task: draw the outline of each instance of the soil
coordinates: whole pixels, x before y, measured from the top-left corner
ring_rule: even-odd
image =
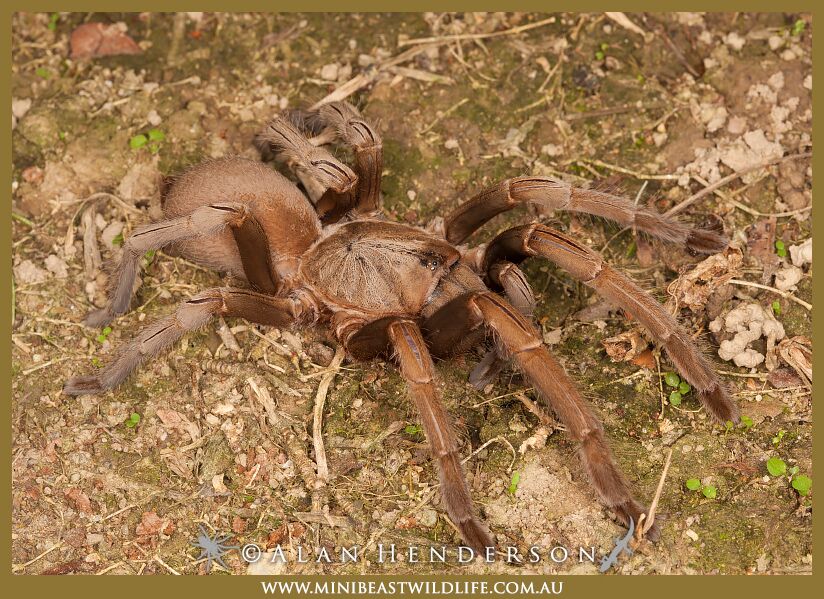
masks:
[[[207,569],[192,543],[203,529],[232,535],[229,544],[304,546],[310,561],[256,566],[267,573],[597,573],[598,563],[577,560],[579,545],[607,554],[625,530],[595,496],[563,427],[543,426],[517,395],[537,399],[527,383],[511,369],[481,393],[466,382],[479,353],[438,364],[443,397],[459,428],[472,495],[501,546],[540,547],[544,560],[515,569],[505,564],[376,563],[376,544],[456,546],[459,540],[436,494],[437,476],[402,380],[391,363],[343,363],[326,397],[323,430],[331,481],[320,497],[306,486],[313,469],[312,412],[316,389],[337,345],[321,330],[282,332],[230,319],[189,335],[110,394],[72,398],[60,393],[64,380],[104,365],[118,346],[196,291],[223,284],[220,275],[159,251],[146,257],[134,309],[101,332],[81,325],[86,312],[104,301],[109,261],[118,259],[121,241],[138,225],[160,217],[159,189],[164,179],[206,158],[235,154],[259,158],[251,139],[267,118],[281,110],[309,106],[360,73],[373,79],[349,97],[384,137],[383,203],[388,218],[422,226],[498,180],[529,173],[557,176],[579,186],[610,187],[664,212],[716,180],[759,161],[811,151],[812,18],[797,14],[626,14],[636,30],[603,14],[47,14],[19,13],[13,17],[13,517],[12,560],[17,573],[202,574]],[[811,338],[812,265],[803,263],[800,281],[785,294],[735,283],[708,288],[704,306],[681,306],[667,292],[703,258],[665,247],[606,222],[575,215],[514,211],[496,218],[469,241],[481,244],[509,226],[541,218],[573,233],[668,303],[703,344],[747,417],[744,426],[713,425],[689,392],[674,406],[661,376],[673,368],[636,325],[554,266],[536,261],[524,266],[539,300],[536,319],[552,349],[601,415],[614,452],[640,499],[652,501],[669,449],[673,460],[656,510],[662,538],[622,557],[613,573],[810,573],[812,568],[812,492],[801,496],[790,479],[812,475],[811,389],[795,354],[772,350],[759,338],[751,348],[774,359],[746,369],[717,358],[726,331],[710,335],[708,322],[746,302],[773,309],[789,339]],[[773,287],[773,275],[791,263],[774,245],[798,246],[811,237],[811,170],[809,158],[798,158],[736,179],[687,207],[678,217],[705,226],[721,226],[744,256],[735,278]],[[71,59],[71,31],[88,22],[117,26],[131,54]],[[631,360],[613,362],[605,350],[612,338],[630,330],[641,343]],[[333,555],[354,544],[366,549],[358,563],[317,563],[319,547]],[[392,69],[378,66],[428,36],[442,41]],[[271,425],[255,385],[271,394],[284,429]],[[545,556],[553,546],[569,547],[571,558],[558,564]],[[765,467],[769,457],[784,460],[787,473],[773,477]],[[237,551],[224,558],[230,572],[248,571]]]

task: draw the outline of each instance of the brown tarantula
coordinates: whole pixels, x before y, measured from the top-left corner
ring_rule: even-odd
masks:
[[[614,195],[572,187],[559,179],[541,176],[516,177],[485,189],[428,229],[391,222],[381,216],[382,141],[378,133],[349,103],[341,102],[273,118],[255,141],[284,158],[308,188],[321,189],[314,204],[289,179],[261,162],[232,156],[197,165],[173,181],[163,194],[166,220],[138,227],[125,243],[106,307],[89,314],[86,323],[97,327],[128,311],[143,253],[168,246],[193,262],[246,279],[251,289],[225,287],[207,290],[182,303],[173,314],[146,327],[97,375],[71,378],[63,390],[72,395],[100,393],[118,386],[140,363],[162,351],[186,333],[220,316],[237,316],[259,324],[280,327],[306,326],[323,321],[354,360],[369,360],[383,354],[397,360],[437,463],[444,506],[467,544],[478,551],[495,545],[489,531],[476,515],[460,461],[458,440],[437,392],[432,357],[452,356],[492,339],[495,344],[473,375],[476,383],[490,380],[504,359],[512,359],[580,446],[583,465],[602,500],[625,524],[645,512],[613,458],[597,416],[543,342],[530,318],[535,299],[518,263],[531,256],[549,259],[642,323],[665,349],[676,368],[692,385],[704,407],[720,422],[738,421],[738,409],[689,335],[661,305],[623,274],[606,265],[598,254],[563,233],[536,222],[506,230],[487,245],[470,248],[461,243],[496,214],[524,204],[601,216],[697,252],[713,253],[726,247],[726,239],[710,231],[694,229]],[[354,171],[320,146],[339,141],[354,152]]]

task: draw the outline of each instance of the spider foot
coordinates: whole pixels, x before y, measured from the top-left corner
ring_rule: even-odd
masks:
[[[701,229],[691,229],[687,237],[686,244],[688,248],[696,252],[706,254],[713,254],[721,251],[728,246],[729,240],[724,236],[709,230]]]
[[[114,317],[107,308],[101,308],[90,311],[84,320],[84,325],[90,328],[98,328],[107,325],[112,321]]]
[[[63,393],[74,396],[103,393],[105,390],[99,377],[95,376],[82,376],[69,379],[64,385],[63,389]]]

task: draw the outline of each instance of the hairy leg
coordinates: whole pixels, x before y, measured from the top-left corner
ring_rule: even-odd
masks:
[[[95,375],[75,377],[65,383],[63,391],[69,395],[98,394],[117,387],[136,368],[146,360],[162,352],[188,332],[200,328],[217,316],[239,316],[256,323],[280,327],[290,326],[299,321],[306,310],[306,306],[292,298],[277,298],[241,289],[217,288],[203,292],[180,304],[174,313],[147,326],[118,352],[114,360]]]
[[[423,324],[430,347],[442,350],[455,345],[457,339],[482,326],[493,332],[520,369],[535,386],[541,399],[557,416],[567,429],[569,435],[580,443],[582,462],[592,483],[605,505],[610,508],[628,525],[630,517],[637,523],[641,514],[646,512],[646,508],[634,498],[628,483],[613,458],[599,421],[566,373],[542,342],[532,325],[512,305],[491,292],[472,292],[454,299]],[[647,534],[654,540],[659,533],[655,525]]]
[[[530,285],[524,274],[515,264],[505,261],[498,261],[488,269],[487,275],[491,285],[501,289],[509,302],[515,307],[528,319],[532,319],[536,305],[535,298]],[[496,339],[495,346],[486,353],[470,374],[469,381],[476,389],[481,390],[494,381],[507,364],[506,353]]]
[[[358,176],[346,165],[335,158],[324,148],[314,146],[293,123],[283,116],[279,115],[273,118],[255,138],[256,145],[263,151],[271,149],[281,156],[291,168],[315,181],[323,188],[344,196],[354,191],[358,182]]]
[[[425,433],[438,466],[442,498],[450,518],[457,527],[467,545],[484,556],[485,547],[494,547],[495,543],[488,530],[475,514],[471,497],[460,460],[458,441],[453,429],[450,417],[443,407],[435,383],[435,368],[419,328],[414,322],[403,319],[388,318],[367,325],[346,342],[347,350],[357,357],[366,357],[387,346],[393,351],[402,373],[406,380],[410,396],[419,412]]]
[[[445,219],[445,237],[452,243],[460,243],[489,220],[500,213],[525,204],[536,204],[546,209],[582,212],[610,219],[624,226],[632,226],[650,235],[668,242],[680,244],[698,252],[715,253],[727,246],[727,239],[711,231],[692,228],[647,208],[638,206],[625,198],[602,192],[573,187],[564,181],[544,176],[532,176],[509,179],[484,190],[459,206]]]
[[[723,423],[729,421],[738,422],[739,410],[707,360],[680,324],[651,296],[625,275],[613,269],[605,263],[599,254],[555,230],[540,224],[534,224],[514,228],[502,233],[488,245],[483,266],[488,267],[502,259],[518,261],[534,255],[549,259],[641,322],[664,348],[681,375],[696,389],[700,401],[717,420]]]
[[[356,108],[347,102],[334,102],[321,106],[316,110],[297,114],[307,131],[325,138],[333,137],[353,149],[355,156],[355,171],[358,177],[357,191],[350,206],[344,206],[339,197],[323,199],[319,202],[319,211],[322,203],[325,211],[325,220],[336,220],[342,216],[344,212],[351,209],[360,214],[373,214],[381,208],[381,192],[380,187],[383,164],[382,139],[376,129],[359,112]]]
[[[141,258],[147,251],[160,249],[171,243],[188,239],[208,237],[219,233],[227,226],[231,227],[239,249],[244,269],[251,284],[260,291],[274,294],[277,287],[274,273],[270,261],[269,245],[262,227],[244,204],[231,202],[204,205],[187,216],[156,222],[139,227],[124,241],[122,257],[112,276],[112,282],[106,307],[90,312],[85,321],[86,325],[92,327],[103,326],[127,311],[132,298]]]

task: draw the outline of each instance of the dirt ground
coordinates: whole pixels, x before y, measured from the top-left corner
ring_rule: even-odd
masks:
[[[221,284],[220,275],[160,252],[147,256],[134,309],[101,332],[81,325],[87,311],[104,300],[107,266],[133,228],[160,216],[158,182],[206,158],[234,154],[259,158],[251,138],[268,117],[283,109],[308,106],[360,74],[365,84],[348,97],[379,127],[384,139],[383,203],[389,219],[423,225],[493,182],[526,173],[557,176],[576,185],[608,187],[665,212],[719,180],[722,184],[677,211],[683,220],[725,230],[733,248],[710,259],[656,243],[602,220],[516,211],[493,220],[470,240],[483,243],[511,224],[549,218],[649,288],[701,341],[747,417],[737,427],[712,424],[690,393],[671,401],[665,375],[674,368],[637,325],[554,266],[534,260],[525,269],[539,299],[537,321],[545,339],[601,415],[613,449],[640,499],[652,501],[669,449],[673,458],[656,511],[663,531],[658,544],[641,543],[614,573],[811,573],[812,566],[811,317],[811,165],[812,19],[799,14],[629,14],[617,19],[600,14],[267,14],[89,14],[16,14],[13,25],[13,566],[17,573],[204,574],[195,541],[199,528],[232,535],[231,544],[305,546],[310,563],[258,564],[251,571],[274,573],[596,573],[597,565],[576,560],[578,545],[607,553],[624,530],[598,501],[579,466],[575,445],[553,421],[542,424],[526,405],[536,395],[514,370],[480,393],[466,382],[479,353],[439,364],[444,400],[458,423],[473,497],[501,546],[570,547],[573,557],[560,564],[547,559],[514,570],[505,564],[376,563],[376,544],[456,546],[458,538],[439,501],[436,473],[404,385],[392,363],[342,364],[326,396],[322,430],[331,479],[327,489],[313,492],[312,412],[317,390],[337,346],[321,329],[289,333],[230,319],[189,335],[110,394],[72,398],[60,393],[64,380],[104,365],[118,346],[196,291]],[[70,34],[83,23],[111,24],[112,45],[135,54],[71,59]],[[317,550],[356,545],[366,549],[358,564],[316,563]],[[224,559],[231,573],[248,571],[237,551]],[[275,403],[275,424],[266,419],[266,398]]]

